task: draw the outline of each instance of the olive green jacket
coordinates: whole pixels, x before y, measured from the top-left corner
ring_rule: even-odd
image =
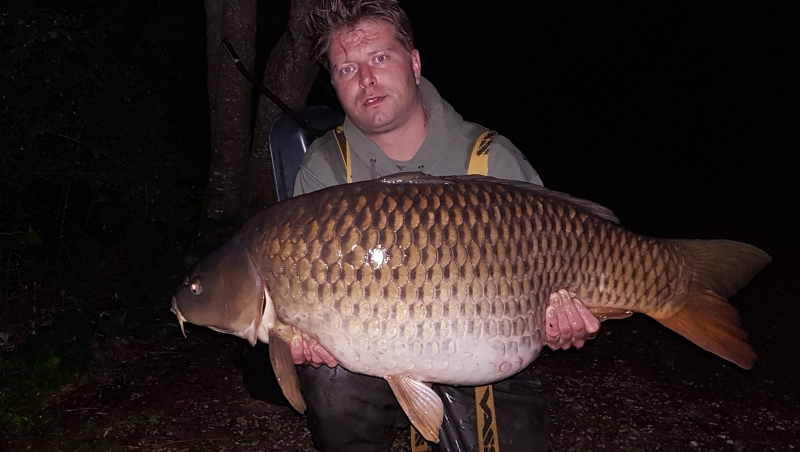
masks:
[[[400,172],[421,171],[427,174],[437,176],[467,174],[468,163],[476,140],[486,129],[476,124],[465,121],[439,94],[430,82],[422,78],[420,84],[424,105],[430,115],[428,132],[422,145],[413,158],[407,162],[402,170],[372,141],[353,125],[349,119],[345,119],[344,132],[351,148],[352,176],[353,181],[363,181]],[[346,183],[346,172],[342,155],[332,130],[309,146],[295,181],[294,196],[336,185]],[[489,175],[497,178],[530,182],[541,185],[541,179],[520,151],[505,137],[497,135],[492,143],[489,155]]]

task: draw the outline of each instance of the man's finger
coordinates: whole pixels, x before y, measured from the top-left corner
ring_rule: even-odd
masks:
[[[294,335],[292,339],[290,345],[290,350],[292,358],[294,364],[299,365],[305,364],[306,360],[305,359],[302,340],[298,335]]]
[[[324,364],[332,368],[338,365],[338,361],[320,344],[317,344],[313,347],[315,352],[320,361],[320,364]]]
[[[576,309],[582,318],[585,326],[585,330],[587,333],[587,337],[593,338],[595,334],[599,331],[600,327],[600,321],[593,315],[589,311],[581,301],[576,299],[575,304]]]
[[[558,327],[558,321],[556,309],[552,306],[548,306],[546,309],[546,344],[550,349],[555,350],[559,349],[561,347],[560,338],[560,331]]]
[[[577,348],[581,348],[585,344],[585,340],[589,334],[587,330],[586,319],[581,313],[580,307],[583,307],[582,303],[577,299],[572,296],[569,292],[563,290],[558,292],[562,298],[562,303],[570,321],[570,325],[572,326],[572,333],[571,344],[567,344],[567,347],[571,345]]]
[[[572,327],[572,323],[571,323],[564,306],[561,295],[557,293],[553,300],[553,304],[556,309],[561,338],[560,337],[561,348],[565,350],[569,348],[572,342],[573,334]]]

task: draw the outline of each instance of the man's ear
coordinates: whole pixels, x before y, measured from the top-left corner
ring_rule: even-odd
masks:
[[[414,72],[416,84],[419,85],[420,81],[421,73],[421,64],[419,50],[415,49],[411,51],[412,68]]]

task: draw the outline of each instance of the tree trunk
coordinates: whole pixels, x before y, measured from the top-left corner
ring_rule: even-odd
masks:
[[[239,55],[245,67],[252,72],[256,45],[256,0],[205,0],[208,42],[208,89],[211,125],[211,160],[205,207],[206,218],[213,221],[205,227],[204,242],[214,244],[227,237],[250,216],[276,202],[273,171],[268,146],[269,125],[282,112],[264,96],[260,96],[254,131],[250,130],[252,111],[252,86],[238,71],[221,46],[222,39],[227,37]],[[262,82],[293,109],[304,104],[318,69],[314,62],[305,24],[308,11],[319,4],[321,0],[292,0],[288,26],[269,56]]]
[[[250,131],[252,86],[238,71],[221,46],[222,39],[227,37],[237,51],[244,65],[252,70],[255,50],[256,4],[255,0],[206,0],[208,47],[208,88],[211,128],[210,132],[212,153],[206,197],[206,217],[213,220],[229,221],[238,226],[245,217],[244,209],[245,205],[243,185],[246,180],[249,147],[251,140]]]
[[[274,48],[269,57],[263,80],[264,85],[271,89],[286,104],[293,108],[303,105],[308,95],[318,70],[313,58],[311,46],[306,27],[306,18],[310,10],[320,4],[321,0],[293,0],[287,29]],[[251,215],[275,203],[277,198],[275,189],[273,172],[268,145],[269,125],[282,111],[265,97],[261,95],[258,109],[248,168],[247,201],[247,214]]]

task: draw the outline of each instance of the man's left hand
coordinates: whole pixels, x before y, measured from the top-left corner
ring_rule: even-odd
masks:
[[[554,350],[561,349],[565,350],[571,347],[581,348],[587,340],[593,339],[599,330],[600,326],[599,320],[593,316],[581,301],[565,290],[559,290],[558,292],[551,294],[546,312],[546,345]]]

